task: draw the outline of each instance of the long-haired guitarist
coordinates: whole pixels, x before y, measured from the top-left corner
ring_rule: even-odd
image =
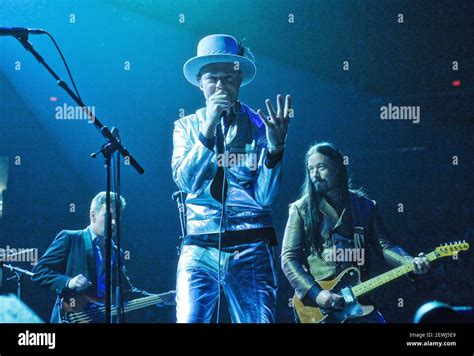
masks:
[[[61,231],[35,266],[33,270],[35,274],[33,281],[55,292],[58,296],[52,312],[51,323],[63,322],[63,315],[62,308],[66,302],[73,310],[78,298],[71,297],[72,302],[68,300],[64,300],[65,296],[78,295],[87,295],[90,299],[103,300],[105,293],[105,246],[104,232],[106,224],[106,208],[105,204],[106,192],[100,192],[92,200],[90,210],[90,225],[83,230],[72,231],[68,230]],[[124,267],[122,265],[122,281],[124,296],[124,300],[141,297],[150,296],[148,293],[133,287]],[[113,235],[115,235],[116,219],[116,193],[111,193],[111,212]],[[126,204],[124,197],[120,197],[119,205],[122,212]],[[115,246],[112,256],[112,262],[115,266],[117,251]],[[97,317],[97,322],[104,322],[105,318]],[[117,285],[116,273],[114,273],[114,285]]]
[[[376,203],[366,197],[362,190],[352,190],[348,172],[342,153],[332,143],[322,142],[311,146],[305,157],[306,173],[300,199],[290,205],[289,215],[282,246],[282,268],[291,285],[295,289],[297,297],[306,305],[318,307],[328,311],[342,309],[346,300],[339,293],[321,287],[317,282],[332,280],[348,267],[355,266],[360,271],[362,281],[369,275],[370,253],[379,253],[392,268],[413,261],[415,274],[425,273],[429,267],[429,263],[422,252],[414,259],[400,247],[392,243],[385,231],[377,211]],[[373,311],[361,318],[348,318],[347,321],[368,322],[386,322],[378,310]]]

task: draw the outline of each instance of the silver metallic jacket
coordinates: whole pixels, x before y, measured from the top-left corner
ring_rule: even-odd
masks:
[[[187,217],[187,231],[188,235],[211,233],[218,233],[221,220],[222,203],[211,196],[210,187],[218,169],[218,164],[227,164],[225,171],[228,184],[227,197],[224,206],[224,217],[221,230],[239,230],[269,227],[273,226],[270,206],[276,197],[281,178],[281,160],[273,168],[269,168],[264,164],[267,156],[267,143],[264,126],[257,113],[244,104],[240,104],[233,120],[230,124],[225,140],[227,155],[217,154],[217,149],[211,150],[204,145],[199,138],[200,129],[205,120],[206,108],[201,108],[192,114],[175,121],[173,137],[172,173],[174,181],[181,190],[188,194],[186,199]]]

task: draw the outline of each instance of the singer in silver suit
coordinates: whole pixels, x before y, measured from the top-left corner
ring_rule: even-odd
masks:
[[[176,121],[173,136],[172,175],[178,187],[186,193],[187,231],[177,268],[177,321],[181,323],[211,322],[221,291],[226,297],[232,322],[243,323],[267,323],[275,321],[277,278],[272,247],[276,242],[271,206],[277,196],[281,178],[282,160],[289,120],[293,115],[290,96],[286,96],[284,104],[282,95],[277,96],[277,110],[274,109],[270,100],[266,100],[268,117],[260,109],[256,112],[237,99],[240,87],[250,83],[255,76],[256,68],[248,49],[243,47],[233,36],[219,34],[205,37],[198,44],[197,55],[186,62],[183,69],[186,79],[202,91],[206,102],[206,106]]]

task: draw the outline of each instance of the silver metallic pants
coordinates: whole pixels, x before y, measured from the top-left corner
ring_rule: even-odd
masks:
[[[277,276],[273,254],[271,249],[266,242],[257,242],[229,247],[223,247],[221,252],[220,275],[220,284],[227,299],[232,322],[237,323],[275,323]],[[218,266],[219,252],[217,248],[186,245],[182,248],[177,271],[177,323],[206,323],[210,322],[218,297],[219,290],[218,281]]]

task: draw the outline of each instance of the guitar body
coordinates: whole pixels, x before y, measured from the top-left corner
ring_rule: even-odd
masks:
[[[360,283],[360,273],[358,269],[354,267],[350,267],[339,274],[335,279],[327,281],[319,281],[318,283],[322,289],[330,291],[344,296],[345,301],[343,309],[326,309],[318,307],[306,306],[295,294],[293,301],[295,310],[301,323],[344,323],[347,319],[359,318],[370,314],[375,308],[371,305],[361,305],[351,293],[350,288]]]

